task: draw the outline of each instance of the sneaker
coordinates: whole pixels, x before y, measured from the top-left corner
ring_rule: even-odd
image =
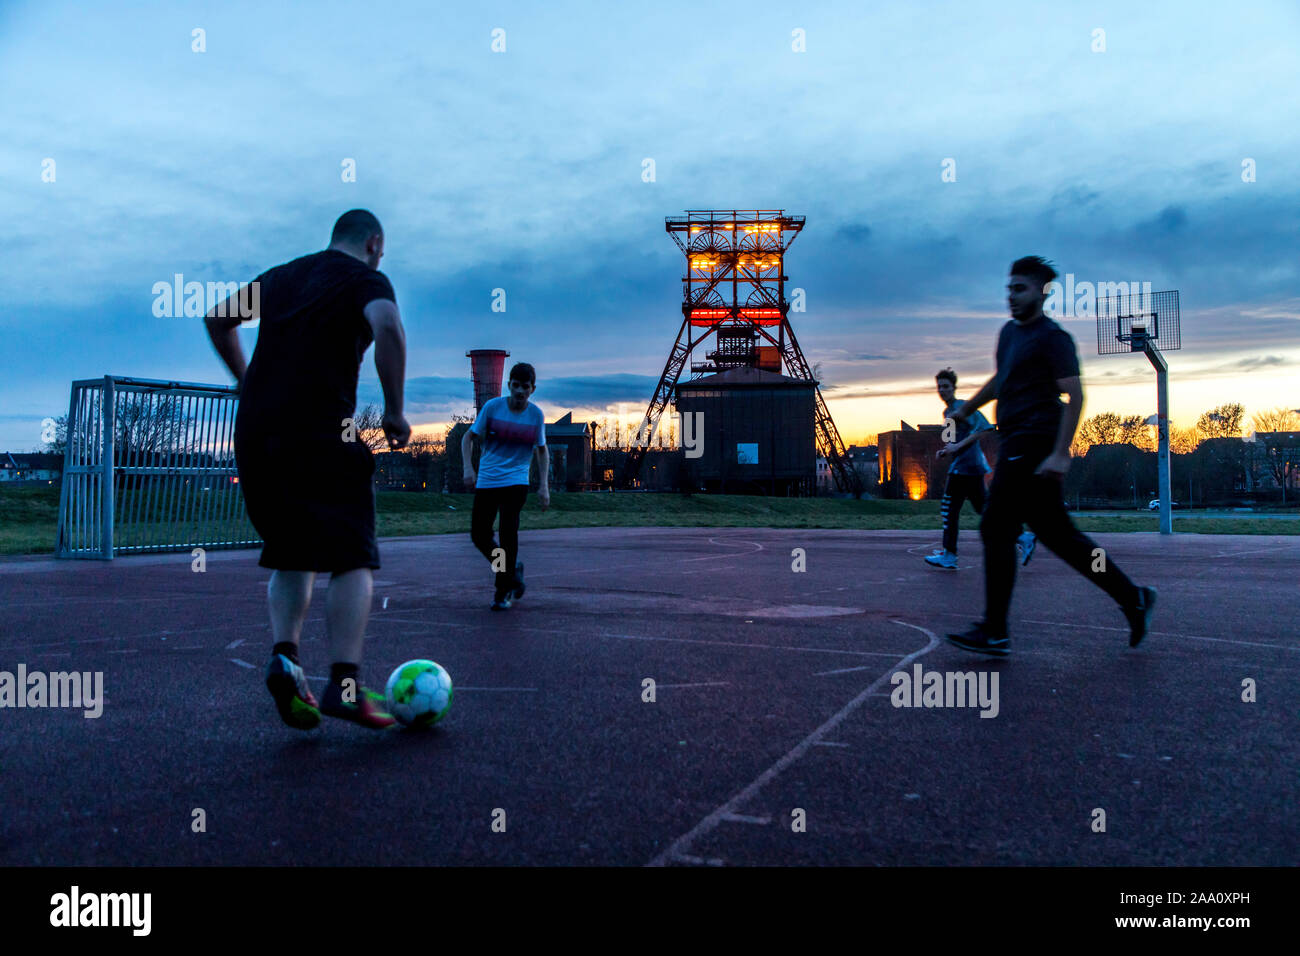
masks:
[[[266,674],[266,685],[274,699],[278,711],[285,724],[296,729],[305,730],[313,729],[319,725],[321,715],[318,702],[311,691],[302,668],[283,654],[274,654],[269,662]]]
[[[397,723],[394,717],[384,711],[383,706],[385,699],[383,695],[374,692],[362,686],[358,686],[357,702],[345,702],[342,698],[342,684],[332,683],[325,693],[320,709],[322,714],[353,722],[371,729],[387,729]]]
[[[1019,553],[1020,564],[1024,566],[1028,564],[1036,548],[1037,537],[1031,532],[1025,532],[1017,539],[1017,549]]]
[[[491,606],[491,610],[496,611],[505,611],[511,608],[513,601],[512,592],[505,592],[496,596]]]
[[[522,561],[518,561],[515,567],[515,586],[512,593],[514,600],[517,600],[523,596],[525,592],[525,584],[523,578],[524,565]]]
[[[950,633],[945,636],[949,642],[962,649],[992,656],[1006,657],[1009,653],[1009,640],[1005,635],[999,636],[990,634],[984,630],[983,624],[979,623],[966,632],[959,634]]]
[[[951,552],[943,551],[925,557],[926,563],[943,569],[954,570],[958,570],[957,556]]]
[[[1148,626],[1155,606],[1157,595],[1155,589],[1150,587],[1139,587],[1139,601],[1136,606],[1124,609],[1124,613],[1130,625],[1130,647],[1134,648],[1138,646],[1148,632]]]

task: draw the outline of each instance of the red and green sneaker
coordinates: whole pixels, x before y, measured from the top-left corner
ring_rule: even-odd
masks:
[[[320,706],[320,713],[353,722],[365,727],[380,730],[395,726],[396,719],[384,710],[385,697],[362,686],[357,686],[356,701],[352,702],[343,700],[343,691],[341,683],[331,683]]]
[[[275,701],[277,709],[284,723],[296,729],[307,730],[316,728],[320,723],[321,714],[318,703],[311,691],[302,668],[282,654],[274,654],[267,667],[266,685]]]

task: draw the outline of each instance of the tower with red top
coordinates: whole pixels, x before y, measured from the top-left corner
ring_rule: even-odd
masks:
[[[687,258],[683,280],[682,325],[637,434],[650,436],[670,401],[690,355],[713,337],[713,350],[705,353],[706,362],[690,364],[690,378],[748,366],[780,374],[783,363],[788,376],[811,382],[815,381],[788,319],[790,305],[785,295],[784,255],[806,223],[804,216],[787,216],[783,210],[688,210],[684,216],[666,218],[666,230]],[[861,493],[860,479],[847,460],[843,443],[818,388],[814,408],[817,452],[826,458],[839,491]],[[630,483],[639,472],[647,445],[644,441],[634,444],[624,472],[624,483]]]

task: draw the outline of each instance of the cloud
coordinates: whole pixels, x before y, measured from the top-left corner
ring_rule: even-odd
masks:
[[[605,376],[574,376],[540,379],[533,401],[544,409],[549,419],[556,417],[553,408],[599,410],[622,403],[632,406],[629,410],[645,409],[659,380],[653,377],[629,374],[614,374]],[[405,389],[407,420],[421,419],[421,424],[429,424],[424,420],[447,421],[451,415],[473,411],[473,391],[470,377],[424,376],[407,379]],[[377,382],[361,382],[358,388],[358,407],[369,404],[383,405],[382,390]]]
[[[839,228],[836,233],[836,238],[851,245],[856,245],[866,242],[872,234],[872,228],[864,223],[846,225]]]
[[[1257,356],[1245,358],[1231,364],[1230,368],[1251,370],[1268,367],[1283,366],[1288,364],[1286,360],[1279,356],[1270,355],[1266,356]]]
[[[562,407],[587,408],[602,408],[620,403],[638,404],[643,407],[647,406],[658,381],[658,377],[621,373],[604,376],[575,376],[539,381],[539,399]]]
[[[1144,235],[1152,233],[1169,234],[1179,231],[1186,225],[1188,217],[1185,208],[1181,206],[1170,205],[1165,207],[1154,217],[1138,224],[1137,230],[1140,235]]]

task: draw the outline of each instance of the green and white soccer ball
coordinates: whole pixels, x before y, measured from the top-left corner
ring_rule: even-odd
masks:
[[[444,717],[451,705],[453,694],[452,681],[448,671],[432,660],[417,659],[406,662],[393,671],[387,682],[385,691],[388,711],[402,724],[411,727],[430,727]]]

